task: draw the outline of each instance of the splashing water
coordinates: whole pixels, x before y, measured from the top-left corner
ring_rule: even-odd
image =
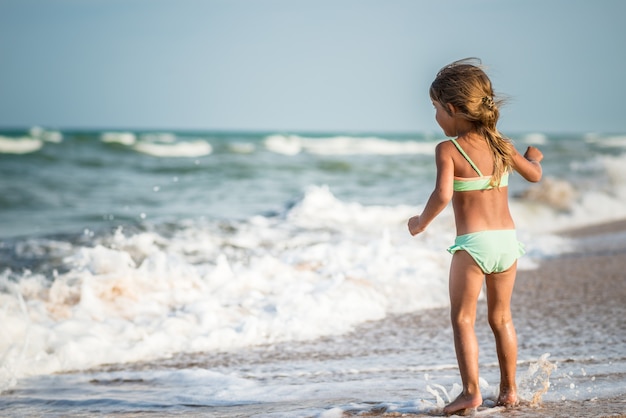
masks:
[[[550,389],[550,383],[549,379],[551,375],[557,368],[556,364],[549,361],[548,362],[549,352],[540,357],[538,361],[530,364],[527,371],[522,376],[519,383],[520,398],[529,401],[531,406],[535,407],[540,406],[544,395]]]

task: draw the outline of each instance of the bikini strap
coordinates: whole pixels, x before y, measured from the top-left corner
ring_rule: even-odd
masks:
[[[449,139],[456,147],[463,156],[480,177],[483,177],[483,175],[476,165],[474,163],[465,152],[454,138]]]

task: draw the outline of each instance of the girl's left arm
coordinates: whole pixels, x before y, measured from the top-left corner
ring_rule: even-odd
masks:
[[[439,144],[436,148],[435,155],[437,170],[437,177],[434,191],[431,194],[421,215],[415,216],[409,219],[408,225],[409,231],[413,236],[424,231],[430,223],[447,205],[451,199],[453,194],[453,187],[454,165],[449,152],[445,148],[448,144],[445,142]]]
[[[539,182],[542,176],[542,168],[540,163],[543,159],[543,155],[539,149],[530,145],[523,156],[518,152],[516,150],[513,160],[513,168],[527,180],[531,182]]]

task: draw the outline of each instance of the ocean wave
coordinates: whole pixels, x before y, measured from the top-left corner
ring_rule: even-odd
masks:
[[[626,219],[626,183],[622,178],[624,157],[604,157],[593,163],[593,170],[600,162],[604,167],[604,172],[607,177],[605,184],[601,185],[595,182],[582,184],[553,176],[546,176],[540,183],[532,185],[519,195],[514,197],[511,202],[511,210],[517,225],[523,225],[523,229],[533,234],[551,234],[570,229]],[[561,252],[556,248],[548,251]]]
[[[224,221],[183,221],[128,230],[120,228],[110,234],[83,236],[81,240],[63,238],[14,243],[15,253],[22,257],[47,259],[51,269],[36,271],[6,269],[0,273],[0,319],[4,325],[0,348],[0,383],[31,375],[89,368],[106,363],[144,361],[175,353],[220,350],[283,341],[298,341],[347,332],[364,321],[380,319],[389,314],[411,312],[448,305],[447,281],[450,256],[445,250],[454,240],[453,212],[448,206],[420,237],[411,237],[406,230],[406,220],[421,209],[403,205],[367,205],[337,198],[327,186],[312,186],[294,203],[279,214]],[[599,202],[598,195],[577,196],[568,212],[541,202],[515,198],[511,206],[529,254],[520,260],[520,268],[534,268],[533,258],[567,251],[568,239],[550,234],[555,228],[588,222],[599,209],[589,205],[589,199]],[[614,212],[619,199],[613,198],[610,210]]]
[[[63,134],[59,131],[47,130],[43,128],[38,126],[30,127],[29,133],[31,137],[45,141],[45,142],[58,143],[62,142],[63,138]]]
[[[296,155],[302,152],[320,155],[373,155],[434,154],[436,143],[432,142],[402,141],[397,141],[373,137],[362,137],[340,136],[325,138],[309,138],[296,135],[271,135],[265,138],[264,143],[267,149],[278,154],[289,155]]]
[[[265,138],[264,143],[267,149],[271,151],[279,154],[288,155],[297,155],[303,150],[302,141],[301,137],[290,135],[291,136],[279,135],[272,135]]]
[[[197,141],[181,142],[166,144],[150,142],[139,142],[135,144],[133,148],[138,152],[157,157],[199,157],[208,155],[212,153],[212,146],[207,142],[203,140],[195,140]]]
[[[27,137],[15,138],[0,136],[0,153],[9,154],[26,154],[35,152],[42,148],[44,144],[42,140],[34,138]]]
[[[608,136],[594,134],[590,134],[585,137],[586,142],[591,143],[597,146],[606,148],[610,147],[621,148],[626,148],[626,135],[622,135]]]
[[[231,152],[239,154],[249,154],[253,153],[256,149],[256,147],[254,143],[246,142],[235,142],[230,144],[229,143],[228,148]]]
[[[576,161],[571,161],[569,165],[572,171],[580,172],[588,176],[595,175],[595,176],[602,175],[606,178],[605,185],[615,189],[626,188],[626,176],[624,176],[624,167],[626,167],[626,152],[625,154],[609,155],[598,155],[584,160]]]
[[[168,144],[172,144],[176,142],[177,138],[176,134],[167,132],[163,132],[159,133],[145,133],[141,134],[139,138],[143,142],[159,143]]]
[[[521,139],[525,144],[534,145],[543,145],[547,143],[548,138],[546,134],[540,133],[531,133],[524,135]]]
[[[608,177],[610,181],[612,186],[619,189],[626,189],[626,176],[624,175],[626,164],[626,153],[621,155],[611,156],[603,156],[599,158]]]
[[[120,144],[131,148],[140,153],[156,157],[168,158],[169,157],[185,157],[190,158],[203,156],[211,154],[213,150],[211,144],[202,139],[183,141],[179,141],[176,135],[172,133],[143,133],[138,135],[131,132],[106,132],[101,134],[101,142]]]
[[[100,135],[101,141],[105,143],[112,143],[119,144],[127,146],[131,146],[135,144],[137,140],[136,135],[131,132],[105,132]]]
[[[542,203],[560,211],[567,211],[572,210],[579,195],[574,186],[568,181],[548,177],[544,179],[538,184],[530,187],[521,195],[523,199],[530,201]]]
[[[367,207],[338,200],[325,188],[312,188],[293,209],[278,217],[253,217],[247,221],[233,222],[227,230],[215,224],[182,223],[168,235],[153,231],[123,233],[122,229],[88,243],[61,245],[55,255],[57,259],[62,256],[63,267],[53,272],[0,271],[0,317],[5,325],[0,343],[0,355],[4,360],[0,373],[3,378],[88,368],[104,363],[137,361],[160,357],[166,353],[220,350],[266,343],[311,339],[326,335],[345,333],[364,321],[380,319],[390,312],[405,312],[447,304],[446,269],[447,254],[415,245],[403,225],[411,209],[404,207]],[[339,216],[317,210],[330,204]]]

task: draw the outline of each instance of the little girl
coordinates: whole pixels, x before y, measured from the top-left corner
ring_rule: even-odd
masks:
[[[501,101],[495,98],[489,78],[481,68],[479,60],[467,59],[452,63],[440,70],[430,88],[430,97],[436,110],[436,119],[446,136],[457,138],[438,143],[435,154],[437,174],[435,187],[421,215],[412,217],[407,224],[412,236],[421,233],[452,199],[457,235],[455,242],[448,250],[453,255],[450,268],[449,285],[451,316],[456,354],[462,380],[463,392],[443,409],[445,414],[478,407],[483,402],[479,387],[478,344],[474,329],[478,297],[485,279],[489,322],[494,333],[501,377],[498,405],[512,406],[518,403],[516,383],[517,339],[510,309],[510,303],[516,274],[517,260],[524,252],[516,237],[515,226],[509,210],[507,197],[509,173],[514,170],[527,180],[533,182],[540,181],[542,174],[541,162],[543,155],[537,148],[529,147],[523,157],[514,147],[511,142],[500,134],[496,127]]]

